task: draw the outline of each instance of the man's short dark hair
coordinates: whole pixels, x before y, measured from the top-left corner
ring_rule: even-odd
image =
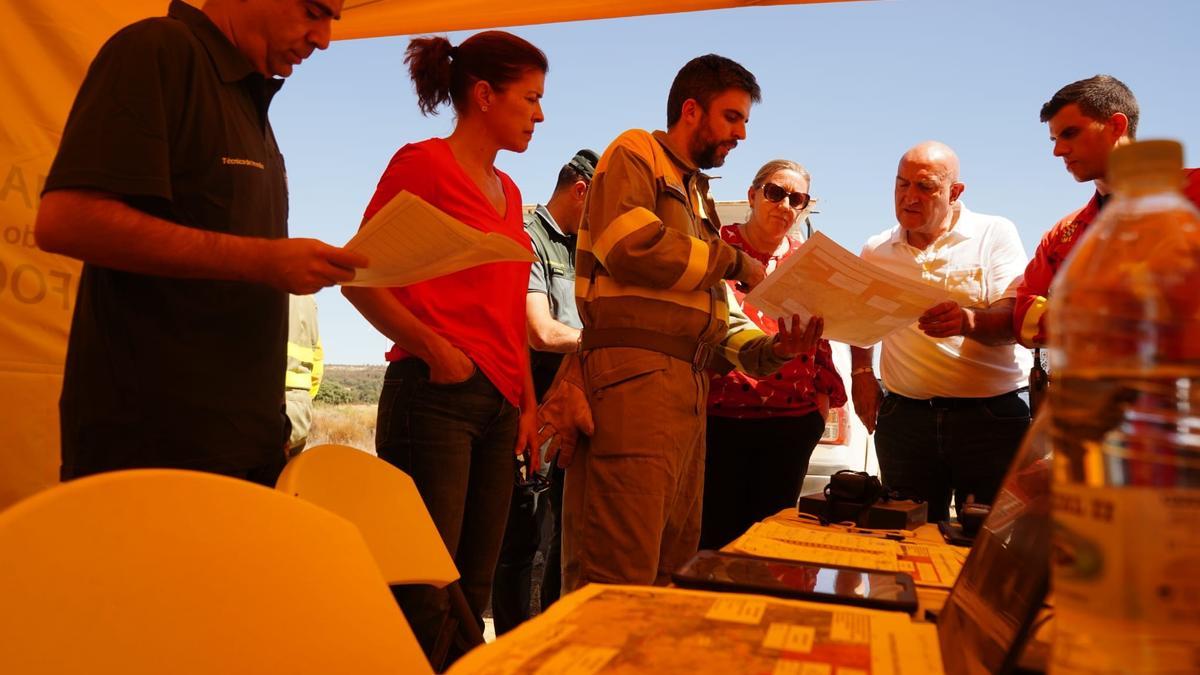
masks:
[[[670,89],[667,104],[667,128],[674,126],[681,117],[684,103],[689,99],[695,99],[705,111],[715,97],[731,89],[736,89],[746,92],[754,103],[761,102],[761,90],[753,74],[733,60],[714,54],[708,54],[693,59],[683,66],[677,74]]]
[[[1078,105],[1081,112],[1090,118],[1100,121],[1106,121],[1115,113],[1123,113],[1129,120],[1127,134],[1130,139],[1136,138],[1136,132],[1139,116],[1139,106],[1130,88],[1118,79],[1109,75],[1100,74],[1089,78],[1077,81],[1063,87],[1047,102],[1041,108],[1040,119],[1043,123],[1047,122],[1066,106],[1074,103]]]

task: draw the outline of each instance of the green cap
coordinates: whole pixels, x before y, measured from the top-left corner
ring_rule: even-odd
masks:
[[[595,167],[599,160],[599,155],[593,150],[584,148],[578,151],[567,165],[583,177],[589,181],[593,178],[595,171]]]

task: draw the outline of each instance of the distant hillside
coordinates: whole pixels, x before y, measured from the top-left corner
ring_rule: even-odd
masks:
[[[357,365],[326,365],[316,402],[332,405],[351,404],[378,404],[386,366],[382,365],[361,366]]]

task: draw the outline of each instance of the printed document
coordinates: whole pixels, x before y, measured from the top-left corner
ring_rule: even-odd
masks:
[[[774,519],[756,523],[744,534],[729,545],[724,550],[772,558],[817,564],[909,573],[918,586],[946,589],[952,588],[965,560],[966,553],[957,547],[914,540],[899,542],[866,535],[841,532],[805,522],[787,523]]]
[[[487,263],[508,261],[531,262],[535,259],[529,242],[521,243],[498,232],[483,232],[461,222],[408,191],[402,191],[370,219],[346,245],[346,249],[362,253],[369,258],[370,267],[357,270],[356,278],[342,285],[385,287],[408,285]]]
[[[561,598],[545,612],[490,643],[474,649],[453,665],[449,675],[595,675],[599,673],[652,673],[656,675],[694,675],[698,673],[758,673],[776,675],[936,675],[943,671],[934,625],[914,623],[905,614],[744,594],[733,594],[654,587],[614,586],[594,583]]]
[[[912,324],[928,309],[951,298],[950,293],[942,288],[908,279],[865,261],[840,246],[821,232],[816,232],[745,298],[747,302],[769,317],[789,317],[795,313],[805,321],[816,314],[824,318],[824,338],[860,347],[870,347],[892,331]]]
[[[744,534],[732,543],[731,549],[756,556],[835,566],[852,567],[894,572],[899,570],[898,561],[899,545],[893,541],[830,531],[815,531],[790,527],[773,523],[756,523]]]

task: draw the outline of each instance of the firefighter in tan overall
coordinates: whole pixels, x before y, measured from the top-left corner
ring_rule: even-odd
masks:
[[[726,278],[753,287],[765,277],[760,263],[721,240],[716,212],[702,169],[717,166],[744,135],[752,104],[761,94],[752,74],[731,60],[712,54],[691,60],[677,75],[668,99],[668,130],[651,133],[637,129],[621,134],[601,156],[589,193],[577,246],[576,300],[584,326],[578,358],[567,358],[559,379],[571,372],[594,418],[594,433],[582,441],[573,458],[559,455],[559,465],[568,464],[563,509],[563,590],[572,590],[588,582],[662,584],[698,547],[705,452],[705,416],[709,377],[704,370],[734,367],[763,376],[775,370],[820,335],[820,320],[801,330],[798,316],[774,338],[765,335],[736,310],[731,317]],[[554,421],[546,421],[541,435],[555,433]]]

